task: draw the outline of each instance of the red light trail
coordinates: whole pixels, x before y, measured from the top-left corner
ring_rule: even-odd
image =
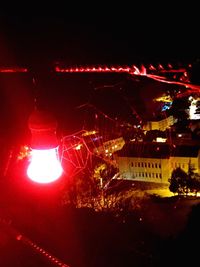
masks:
[[[10,236],[20,242],[29,247],[37,253],[44,257],[44,258],[50,262],[55,266],[64,267],[69,267],[69,266],[57,257],[50,253],[46,250],[33,241],[23,234],[21,233],[16,229],[12,226],[12,220],[0,217],[0,225],[6,227],[9,231]]]
[[[55,68],[55,72],[60,73],[127,73],[134,76],[144,76],[150,79],[160,82],[177,85],[192,89],[192,92],[200,93],[200,85],[195,84],[191,84],[188,78],[187,72],[189,67],[190,69],[192,65],[190,64],[186,67],[177,68],[173,68],[171,64],[168,64],[166,69],[163,65],[159,64],[157,68],[151,64],[147,69],[143,64],[140,68],[134,65],[131,67],[113,67],[115,66],[107,67],[108,66],[103,67],[99,66],[100,67],[82,67],[68,68],[64,68],[57,66]],[[175,78],[171,79],[170,79],[162,75],[165,74],[174,74]],[[179,78],[179,80],[176,76],[176,74],[182,74]]]
[[[53,68],[56,73],[127,73],[134,76],[144,76],[150,79],[160,82],[177,85],[192,89],[192,92],[200,93],[200,85],[190,83],[188,76],[188,69],[192,67],[192,64],[187,64],[186,68],[183,66],[174,68],[169,62],[166,67],[160,64],[157,66],[153,66],[151,63],[147,68],[143,65],[140,67],[135,66],[135,65],[123,67],[122,65],[117,67],[113,66],[107,67],[109,66],[87,67],[72,67],[66,68],[58,66],[58,65]],[[30,72],[28,68],[12,67],[0,67],[0,73],[25,73]],[[164,76],[166,74],[174,74],[173,80]],[[179,77],[177,77],[178,75],[179,73]]]
[[[29,71],[27,70],[29,69],[25,68],[15,67],[17,68],[13,67],[5,68],[1,67],[0,69],[0,73],[25,73]]]

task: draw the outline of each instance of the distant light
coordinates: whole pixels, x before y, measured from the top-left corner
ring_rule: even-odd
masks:
[[[93,135],[99,133],[97,131],[93,130],[91,131],[87,131],[82,134],[82,136],[88,136]]]
[[[200,98],[199,97],[197,98],[196,99],[191,96],[187,99],[192,103],[190,103],[189,110],[189,118],[192,120],[199,120],[200,118],[200,114],[198,113],[196,113],[197,107],[198,102],[200,102]]]
[[[20,241],[22,239],[22,235],[20,234],[19,233],[16,237],[16,240]]]
[[[79,145],[76,145],[75,149],[78,150],[80,150],[82,146],[82,144],[77,144]]]
[[[158,137],[156,138],[156,142],[166,142],[167,139],[166,138]]]

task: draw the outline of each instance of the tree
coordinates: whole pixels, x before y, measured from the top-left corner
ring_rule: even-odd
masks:
[[[170,178],[172,179],[169,179],[170,184],[169,189],[170,191],[174,193],[174,194],[178,192],[179,187],[179,183],[177,179],[176,179]]]
[[[190,103],[187,97],[182,97],[184,98],[178,98],[174,99],[174,100],[172,104],[172,106],[170,110],[171,115],[172,115],[180,121],[188,120],[189,118],[189,114],[188,112]]]
[[[109,162],[108,162],[103,159],[99,157],[94,157],[92,163],[92,168],[85,168],[85,169],[69,179],[64,189],[62,201],[64,205],[72,205],[78,208],[83,207],[92,208],[96,210],[104,209],[106,202],[106,197],[104,194],[104,187],[107,182],[112,179],[114,175],[118,172],[118,168],[117,168]],[[116,202],[117,199],[114,200],[110,198],[108,202]]]
[[[173,170],[171,177],[169,180],[170,183],[169,188],[171,192],[180,194],[184,194],[188,195],[188,193],[194,193],[196,196],[199,191],[200,193],[200,175],[194,172],[196,170],[195,169],[191,163],[191,161],[189,161],[188,166],[188,171],[187,173],[180,168],[180,167]]]
[[[195,172],[194,173],[195,169],[192,164],[191,161],[192,160],[189,160],[188,167],[188,175],[189,179],[190,179],[194,178]]]
[[[197,193],[200,192],[200,176],[199,174],[195,174],[194,177],[190,180],[189,189],[190,187],[190,192],[195,194],[196,197],[197,195]]]
[[[188,176],[186,172],[184,171],[179,167],[174,170],[173,171],[170,179],[169,180],[170,185],[169,186],[170,191],[174,193],[178,193],[179,195],[185,193],[187,188],[187,181]]]
[[[177,119],[177,121],[174,125],[174,126],[176,129],[176,131],[185,131],[183,130],[187,129],[189,120],[189,103],[190,105],[188,98],[184,97],[185,98],[178,98],[174,99],[172,106],[170,110],[170,114],[174,116],[173,117]]]

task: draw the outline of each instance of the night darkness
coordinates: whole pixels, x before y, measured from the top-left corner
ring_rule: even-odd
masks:
[[[144,76],[132,76],[127,73],[55,73],[55,66],[59,65],[68,68],[102,66],[123,66],[161,65],[165,66],[169,63],[176,67],[185,66],[192,62],[196,68],[191,76],[194,83],[200,85],[199,70],[200,49],[199,28],[199,15],[188,7],[179,6],[176,10],[174,5],[164,3],[148,6],[144,0],[141,7],[128,3],[114,3],[109,7],[97,2],[94,7],[87,7],[76,2],[73,11],[67,6],[56,7],[54,2],[51,12],[37,14],[34,7],[30,4],[28,11],[12,14],[0,11],[0,144],[2,148],[0,170],[1,174],[10,152],[18,153],[17,148],[30,142],[30,132],[28,128],[28,119],[36,104],[54,113],[57,119],[59,136],[70,135],[84,129],[92,129],[98,117],[98,123],[104,126],[108,133],[115,132],[116,123],[134,126],[143,119],[153,116],[156,108],[154,98],[177,88],[175,85],[159,82]],[[145,211],[132,213],[124,209],[125,203],[116,215],[94,212],[88,208],[75,210],[73,204],[68,211],[64,205],[57,207],[58,195],[64,194],[63,188],[69,191],[72,198],[77,186],[70,187],[76,179],[65,173],[61,182],[45,187],[32,184],[15,166],[9,163],[14,175],[5,174],[2,185],[7,189],[1,195],[0,211],[13,217],[12,225],[16,226],[43,247],[73,267],[97,266],[169,266],[170,262],[180,263],[186,259],[197,259],[198,255],[194,240],[198,234],[197,227],[193,230],[193,225],[178,239],[174,238],[173,233],[178,236],[182,226],[186,225],[186,217],[192,204],[187,205],[178,199],[159,203],[154,195],[149,202],[141,202]],[[16,266],[49,266],[48,261],[41,265],[36,261],[42,262],[37,251],[16,240],[10,242],[11,236],[9,227],[3,225],[0,232],[0,262],[12,262],[16,261]],[[1,70],[17,67],[27,68],[28,72],[5,73]],[[196,249],[195,256],[185,253],[191,245]],[[89,177],[93,174],[86,169],[80,178]],[[13,259],[9,256],[12,250]],[[133,205],[140,206],[136,201]],[[188,236],[192,233],[192,240]],[[134,182],[130,186],[135,187]],[[0,216],[0,227],[2,222]]]
[[[3,14],[1,17],[1,51],[5,51],[1,55],[1,64],[12,62],[13,63],[35,65],[48,65],[57,60],[69,65],[75,64],[118,64],[149,63],[178,60],[182,61],[196,59],[199,55],[198,25],[194,11],[187,7],[187,12],[183,8],[178,13],[174,6],[165,6],[166,14],[157,4],[156,9],[152,2],[150,11],[146,13],[144,8],[136,6],[129,10],[129,6],[122,5],[111,8],[100,6],[86,10],[86,6],[80,13],[81,5],[78,9],[63,11],[55,8],[54,12],[49,12],[38,14],[32,10],[32,14],[28,12],[15,13],[15,15]]]
[[[109,90],[106,98],[105,89],[100,93],[95,90],[96,86],[105,86],[105,80],[98,75],[56,75],[53,70],[56,63],[69,67],[102,65],[103,66],[128,66],[145,64],[190,63],[198,59],[199,53],[199,43],[194,22],[188,21],[183,13],[178,16],[176,12],[167,17],[160,13],[156,12],[144,15],[141,8],[135,8],[130,14],[122,8],[121,13],[109,11],[96,13],[92,12],[73,15],[68,11],[67,15],[60,12],[56,12],[45,15],[28,14],[18,15],[1,15],[0,46],[1,51],[0,62],[0,67],[20,66],[28,68],[29,74],[1,74],[1,97],[2,101],[1,124],[5,125],[1,131],[7,131],[16,137],[16,131],[20,135],[26,128],[26,120],[34,105],[34,98],[37,94],[44,105],[55,112],[60,124],[66,131],[71,132],[83,127],[83,115],[75,108],[92,100],[99,108],[109,112],[112,94],[114,98],[122,96],[119,87]],[[124,90],[128,92],[132,88],[138,91],[138,83],[130,83],[129,77],[113,75],[108,76],[106,83],[110,85],[119,83]],[[143,93],[146,88],[146,82],[140,86],[141,90],[135,99],[144,100]],[[111,103],[115,109],[120,101]],[[111,116],[116,116],[116,111],[110,112]],[[98,104],[97,98],[103,99]],[[126,110],[122,116],[127,116]],[[124,106],[124,99],[120,104]],[[124,96],[130,96],[129,92]],[[131,97],[135,98],[133,93]]]
[[[53,68],[57,62],[69,67],[74,66],[113,65],[117,66],[124,65],[135,65],[154,63],[190,63],[197,59],[199,55],[199,41],[197,37],[195,23],[187,20],[183,12],[178,15],[174,10],[167,17],[160,13],[156,12],[139,16],[143,10],[135,8],[133,12],[129,14],[122,8],[121,13],[109,11],[97,14],[92,11],[81,15],[72,13],[57,12],[37,15],[34,12],[27,14],[21,12],[19,15],[3,14],[1,18],[0,38],[1,42],[0,47],[1,52],[0,57],[0,64],[2,67],[13,66],[26,66],[29,70],[29,74],[19,75],[7,75],[9,78],[2,74],[3,92],[5,98],[5,103],[9,102],[9,108],[5,110],[11,112],[11,116],[20,117],[20,109],[29,113],[35,90],[40,90],[39,94],[51,102],[47,96],[52,96],[59,106],[58,101],[64,102],[64,97],[69,112],[70,107],[82,104],[91,99],[90,93],[96,85],[91,79],[87,77],[84,82],[80,81],[84,87],[77,84],[71,85],[60,85],[56,87],[55,81],[62,83],[59,79],[66,83],[67,78],[62,76],[56,78],[52,72]],[[63,88],[59,94],[60,98],[51,91],[57,92],[57,87]],[[38,89],[33,88],[32,79],[35,79]],[[117,79],[117,82],[124,82],[123,79]],[[19,76],[16,82],[14,76]],[[13,91],[11,96],[9,90]]]

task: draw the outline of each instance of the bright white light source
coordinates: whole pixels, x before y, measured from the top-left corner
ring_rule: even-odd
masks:
[[[166,138],[158,137],[156,138],[156,142],[164,142],[162,143],[166,142],[167,139]]]
[[[28,166],[27,173],[28,177],[33,181],[40,183],[50,183],[58,179],[61,175],[63,171],[59,159],[58,160],[57,148],[52,148],[54,149],[41,150],[33,149],[31,153],[32,156],[30,165]]]
[[[191,103],[189,107],[189,118],[192,120],[199,120],[200,118],[200,114],[197,113],[196,115],[197,104],[199,100],[200,102],[200,98],[195,99],[191,96],[190,95],[189,100]]]

